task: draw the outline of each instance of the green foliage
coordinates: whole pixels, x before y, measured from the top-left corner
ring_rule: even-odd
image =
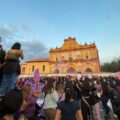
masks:
[[[102,66],[101,64],[101,71],[106,72],[116,72],[120,71],[120,58],[116,59],[112,60],[114,61],[108,63],[108,62],[103,64]]]

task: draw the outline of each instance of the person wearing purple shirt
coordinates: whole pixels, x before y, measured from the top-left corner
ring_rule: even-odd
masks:
[[[27,102],[27,106],[24,111],[24,113],[25,117],[29,119],[31,117],[34,115],[35,108],[36,100],[37,102],[37,97],[33,96],[35,95],[30,94],[25,100]]]
[[[28,84],[26,84],[23,89],[25,97],[22,107],[22,112],[23,110],[25,116],[28,120],[32,119],[30,118],[34,116],[35,109],[35,105],[38,97],[32,94],[31,91],[31,86]]]

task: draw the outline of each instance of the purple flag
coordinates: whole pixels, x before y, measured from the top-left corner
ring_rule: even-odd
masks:
[[[35,69],[34,75],[33,79],[35,83],[39,83],[40,79],[40,76],[39,69]]]

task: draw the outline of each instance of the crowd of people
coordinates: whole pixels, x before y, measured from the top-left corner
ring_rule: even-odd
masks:
[[[75,76],[70,76],[70,75],[63,77],[40,77],[36,84],[33,78],[17,78],[20,73],[20,59],[23,59],[24,56],[21,47],[20,43],[15,43],[7,53],[2,49],[2,46],[0,46],[0,103],[0,120],[104,120],[100,110],[102,106],[104,111],[104,115],[106,120],[120,119],[120,80],[112,76],[102,77],[94,76],[90,78],[87,76],[82,76],[79,79]],[[40,104],[36,101],[42,99],[42,103]],[[114,117],[112,117],[111,112],[113,113]]]
[[[17,96],[20,99],[22,98],[18,96],[21,92],[22,92],[22,96],[23,102],[20,102],[21,100],[19,100],[21,106],[18,110],[11,114],[13,115],[15,120],[19,120],[23,118],[25,119],[32,120],[44,120],[42,119],[49,120],[99,120],[103,120],[103,119],[100,112],[101,103],[102,103],[103,109],[105,112],[105,119],[109,120],[110,119],[112,120],[111,111],[112,109],[113,115],[114,113],[119,120],[120,118],[120,81],[117,79],[113,77],[95,77],[91,78],[91,79],[85,76],[78,80],[77,77],[68,76],[64,77],[52,77],[44,78],[40,80],[39,92],[32,88],[33,86],[33,78],[21,78],[17,81],[15,90],[9,91],[15,93],[18,92]],[[16,102],[12,103],[7,101],[11,98],[7,98],[8,94],[11,94],[8,92],[3,98],[1,102],[4,103],[4,99],[9,103],[5,103],[8,105],[7,107],[11,107],[11,105],[15,107],[17,106],[11,104],[16,104]],[[44,94],[43,101],[41,105],[37,105],[37,100],[40,99],[43,94]],[[3,103],[3,108],[2,107],[0,112],[2,115],[2,112],[7,111],[6,107],[5,105],[5,108]],[[13,101],[18,101],[18,99],[14,99],[14,95],[10,95],[12,96],[13,96]],[[110,102],[112,106],[112,108],[108,103]],[[43,112],[42,116],[40,116],[41,112]],[[30,81],[32,82],[27,82]]]

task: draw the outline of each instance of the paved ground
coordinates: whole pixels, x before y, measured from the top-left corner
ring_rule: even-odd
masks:
[[[102,106],[102,103],[100,103],[100,108],[101,120],[119,120],[113,115],[115,115],[112,110],[110,113],[110,118],[106,119],[108,118],[105,119],[105,113]]]

